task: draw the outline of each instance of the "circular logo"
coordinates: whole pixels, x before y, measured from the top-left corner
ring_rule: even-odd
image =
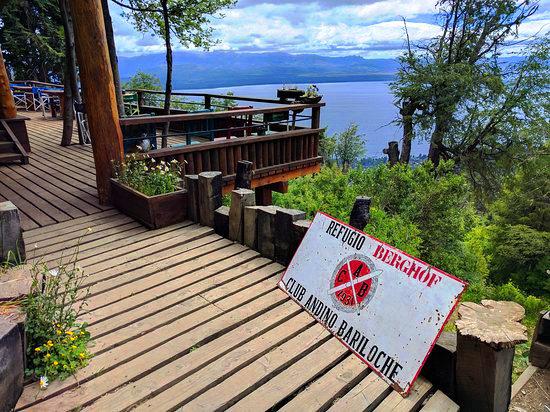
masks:
[[[370,302],[376,291],[378,284],[378,276],[382,271],[377,271],[374,263],[367,256],[360,254],[354,254],[343,259],[336,267],[331,278],[329,293],[335,306],[339,309],[346,312],[356,312],[361,310]]]

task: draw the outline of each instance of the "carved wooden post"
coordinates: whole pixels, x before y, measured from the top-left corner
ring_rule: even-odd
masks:
[[[18,210],[12,202],[8,201],[0,203],[0,263],[8,260],[18,262],[25,260],[26,257],[25,248],[20,222],[20,218]]]
[[[390,166],[392,166],[398,163],[399,159],[399,151],[398,142],[396,141],[390,141],[388,145],[388,148],[383,149],[383,153],[387,155],[388,155],[388,162]]]
[[[188,219],[194,222],[199,222],[200,218],[199,217],[198,189],[198,175],[185,175],[184,179],[185,183],[185,187],[187,191],[187,200],[188,204],[187,208],[188,214]]]
[[[229,239],[243,244],[244,228],[244,210],[246,206],[255,206],[255,194],[253,190],[245,189],[237,189],[232,191],[231,198],[231,205],[229,213]]]
[[[353,227],[357,229],[362,231],[368,223],[370,219],[370,212],[371,198],[363,196],[358,196],[355,201],[354,205],[351,212],[349,224]]]
[[[266,206],[270,206],[272,203],[272,191],[270,187],[271,186],[261,186],[263,187],[259,187],[255,188],[256,198],[256,203],[257,205]]]
[[[0,48],[0,119],[9,119],[17,117],[17,112],[14,100],[9,85],[9,80],[5,66],[3,56]]]
[[[92,0],[84,1],[70,0],[70,6],[74,24],[76,46],[80,71],[80,76],[90,132],[96,172],[96,178],[99,200],[100,204],[108,204],[110,199],[110,180],[112,169],[112,161],[121,161],[123,157],[122,133],[119,122],[119,116],[116,101],[113,77],[109,57],[102,9],[100,0]]]
[[[214,227],[214,211],[222,205],[222,173],[210,171],[211,172],[203,172],[199,174],[198,181],[199,216],[201,224],[207,226]]]
[[[235,182],[235,189],[251,189],[252,173],[252,169],[253,163],[249,161],[245,160],[237,161],[237,166]]]
[[[137,103],[139,112],[142,113],[144,104],[144,93],[140,90],[139,90],[135,93],[137,93]]]
[[[275,250],[274,242],[275,222],[275,217],[278,207],[274,206],[266,206],[258,209],[257,232],[257,241],[258,251],[265,257],[272,259],[274,258]]]
[[[512,371],[515,345],[527,341],[526,327],[519,323],[523,318],[525,313],[524,308],[514,302],[500,302],[489,300],[482,300],[481,305],[471,302],[462,303],[458,310],[459,318],[456,322],[457,331],[456,388],[457,401],[462,411],[507,411],[510,402]]]
[[[319,107],[314,107],[310,110],[312,110],[311,127],[313,129],[318,129],[320,126],[320,116],[321,108]]]

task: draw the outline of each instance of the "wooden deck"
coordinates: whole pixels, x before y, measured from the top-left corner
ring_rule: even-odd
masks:
[[[16,410],[61,411],[82,409],[88,411],[155,410],[229,410],[242,411],[277,410],[350,410],[415,411],[434,389],[423,377],[417,381],[410,396],[404,400],[275,286],[284,268],[249,249],[214,234],[212,229],[188,222],[153,231],[110,208],[101,208],[96,201],[90,149],[85,147],[60,148],[60,123],[36,119],[29,122],[33,152],[30,166],[1,167],[0,196],[14,202],[24,214],[25,240],[30,256],[54,266],[60,257],[69,253],[80,239],[79,264],[87,275],[86,284],[91,287],[89,305],[81,320],[88,322],[94,340],[91,349],[95,355],[90,364],[65,381],[52,383],[43,392],[34,384],[27,385]]]

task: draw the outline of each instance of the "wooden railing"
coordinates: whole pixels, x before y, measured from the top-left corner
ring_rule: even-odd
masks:
[[[272,186],[277,190],[276,184],[287,181],[293,178],[317,172],[323,159],[319,157],[320,111],[325,103],[309,104],[282,104],[277,100],[278,104],[267,107],[152,116],[139,116],[120,118],[120,124],[124,128],[148,125],[149,128],[161,128],[166,122],[170,124],[170,137],[176,135],[186,137],[187,143],[190,143],[189,135],[200,133],[209,135],[212,141],[200,143],[165,147],[147,152],[149,157],[169,162],[175,159],[183,165],[184,174],[198,174],[205,171],[221,171],[225,184],[225,192],[231,190],[238,160],[247,160],[252,162],[253,176],[252,187]],[[307,121],[311,124],[297,126],[297,120]],[[249,101],[264,101],[268,99],[245,98]],[[312,112],[308,115],[302,114],[305,110]],[[212,97],[219,95],[206,95]]]
[[[286,181],[293,178],[317,172],[323,159],[318,154],[320,129],[302,129],[286,132],[282,132],[266,136],[259,136],[217,141],[176,148],[167,148],[149,151],[149,157],[168,162],[174,159],[184,165],[184,174],[196,174],[206,171],[221,171],[223,176],[226,188],[224,192],[231,190],[235,175],[237,162],[241,160],[247,160],[252,162],[253,176],[252,187],[258,187]]]

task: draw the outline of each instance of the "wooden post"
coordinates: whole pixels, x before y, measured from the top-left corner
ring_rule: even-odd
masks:
[[[396,141],[390,141],[388,144],[388,148],[383,149],[383,153],[387,155],[388,155],[388,162],[390,166],[392,166],[398,163],[399,159],[399,151],[398,142]]]
[[[357,229],[362,231],[368,223],[370,219],[370,211],[371,199],[370,197],[358,196],[355,201],[354,205],[352,209],[349,222],[351,226]]]
[[[221,172],[215,172],[211,171],[209,172],[203,172],[199,174],[198,181],[199,218],[202,225],[214,227],[214,211],[222,205],[222,184],[223,184]]]
[[[140,113],[142,113],[144,104],[144,93],[140,90],[139,90],[135,93],[137,93],[137,99],[138,109]]]
[[[481,305],[471,302],[462,303],[458,310],[459,319],[455,322],[457,331],[456,388],[457,401],[462,411],[507,411],[510,402],[512,378],[512,371],[515,345],[527,341],[527,328],[518,322],[524,317],[525,309],[515,302],[500,302],[489,300],[482,300]]]
[[[100,204],[108,204],[110,200],[110,179],[112,171],[112,161],[118,162],[123,159],[123,153],[122,134],[120,126],[113,79],[108,50],[102,9],[100,0],[90,0],[86,1],[70,0],[70,8],[74,23],[76,46],[78,58],[83,95],[86,106],[96,172],[96,180]]]
[[[297,221],[305,219],[305,213],[299,210],[289,209],[280,209],[276,211],[274,225],[275,225],[274,236],[274,248],[275,260],[283,265],[287,265],[290,261],[295,251],[292,237],[293,223]]]
[[[241,160],[237,162],[237,166],[235,182],[235,189],[251,189],[252,173],[252,169],[253,163],[249,161],[245,160]]]
[[[540,311],[539,319],[533,334],[532,342],[529,356],[529,360],[532,365],[541,368],[546,369],[550,368],[550,310]]]
[[[211,96],[209,95],[204,95],[204,103],[205,109],[211,109]]]
[[[246,206],[255,206],[255,194],[253,190],[247,189],[237,189],[232,191],[231,196],[231,205],[229,215],[229,239],[243,244],[244,236],[244,210]]]
[[[274,240],[275,224],[275,217],[278,207],[274,206],[267,206],[258,209],[257,232],[257,242],[258,250],[265,258],[273,259],[275,252]]]
[[[0,203],[0,263],[7,261],[16,262],[16,263],[24,261],[26,257],[24,240],[20,222],[19,212],[16,206],[10,201]]]
[[[316,129],[320,128],[320,116],[321,108],[319,107],[314,107],[310,110],[312,110],[311,127],[312,129]]]
[[[3,56],[0,48],[0,119],[11,119],[17,117],[17,112],[13,96],[10,89],[9,84],[9,80],[5,66]]]
[[[200,218],[199,217],[198,194],[198,175],[185,175],[184,179],[185,183],[185,187],[187,191],[188,196],[187,197],[188,205],[187,209],[188,213],[188,219],[194,222],[199,222]]]
[[[225,238],[229,238],[229,222],[230,214],[229,216],[230,211],[229,207],[225,206],[221,206],[214,211],[214,229],[217,234]]]
[[[272,203],[272,189],[267,186],[262,186],[264,187],[259,187],[255,188],[256,198],[256,204],[262,206],[270,206]]]

